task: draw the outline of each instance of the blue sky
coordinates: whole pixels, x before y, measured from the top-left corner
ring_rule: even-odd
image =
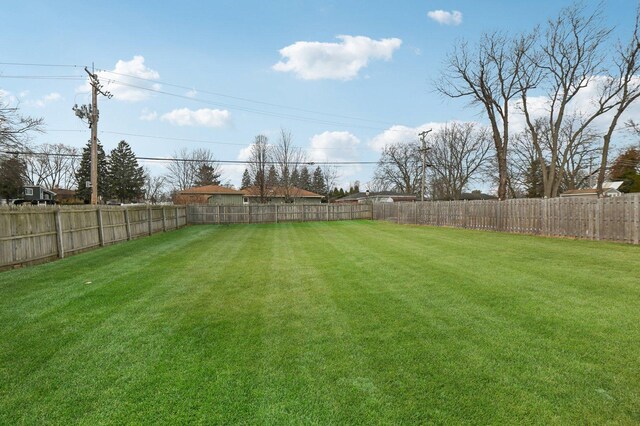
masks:
[[[450,120],[484,120],[477,110],[460,101],[447,101],[433,91],[432,80],[438,76],[445,55],[460,37],[475,42],[484,30],[521,31],[542,23],[570,1],[472,1],[258,1],[104,2],[36,1],[2,2],[3,36],[0,40],[0,62],[83,65],[147,78],[142,80],[115,74],[100,74],[105,87],[116,95],[113,99],[100,99],[100,139],[108,151],[124,138],[139,156],[168,157],[179,148],[210,148],[219,160],[242,160],[255,135],[263,133],[276,143],[280,127],[292,131],[295,144],[304,148],[313,161],[376,161],[382,143],[400,138],[415,138],[415,129]],[[45,118],[48,131],[33,142],[62,143],[80,147],[86,143],[90,132],[70,109],[75,104],[89,103],[90,98],[82,80],[44,80],[8,78],[12,76],[56,75],[83,76],[82,67],[39,67],[0,65],[0,91],[18,101],[24,113]],[[607,21],[621,37],[631,32],[635,4],[634,0],[610,0],[603,3]],[[371,179],[373,166],[339,167],[341,184]],[[225,166],[225,178],[238,185],[243,166]],[[429,17],[429,11],[460,12],[446,24]],[[172,96],[120,85],[117,81],[176,94]],[[117,133],[208,141],[208,143],[121,135]],[[162,172],[162,165],[144,163],[157,173]],[[407,126],[401,131],[388,131],[394,126]]]

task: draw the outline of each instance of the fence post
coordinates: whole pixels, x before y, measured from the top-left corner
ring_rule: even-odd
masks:
[[[179,227],[179,219],[178,214],[179,216],[179,210],[177,206],[175,209],[175,229],[177,230]],[[186,206],[185,209],[187,208]]]
[[[634,232],[633,243],[637,245],[640,243],[640,194],[636,194],[634,197]]]
[[[147,209],[148,215],[148,234],[151,235],[152,235],[152,211],[150,205]]]
[[[596,201],[595,208],[596,209],[595,214],[595,224],[596,230],[595,232],[596,236],[596,240],[600,241],[601,239],[601,213],[600,208],[602,199],[598,198]]]
[[[163,232],[166,232],[166,212],[164,206],[162,208],[162,218]]]
[[[99,234],[99,244],[100,246],[104,246],[104,232],[102,216],[102,210],[100,206],[98,206],[97,209],[98,230]]]
[[[60,259],[64,258],[63,234],[61,219],[61,213],[58,207],[54,212],[55,218],[56,234],[57,240],[58,256]]]
[[[306,222],[306,220],[305,205],[303,204],[301,205],[302,209],[302,221],[305,222]]]
[[[328,221],[330,220],[329,215],[329,203],[327,203],[326,212],[326,220]]]
[[[277,225],[278,221],[278,206],[279,205],[275,204],[275,222]]]
[[[400,224],[401,222],[401,205],[402,207],[401,203],[398,203],[397,206],[397,223]]]
[[[252,211],[251,210],[251,205],[247,205],[248,217],[248,223],[252,223],[251,216]]]
[[[131,240],[131,232],[130,221],[129,212],[128,208],[125,207],[124,211],[124,215],[126,228],[127,241]]]
[[[464,200],[462,203],[463,208],[462,209],[463,221],[462,219],[463,228],[465,228],[465,230],[468,226],[467,223],[467,219],[468,213],[467,215],[468,200]]]

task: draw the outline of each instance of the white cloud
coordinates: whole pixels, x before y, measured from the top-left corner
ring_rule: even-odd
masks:
[[[450,12],[442,10],[434,10],[427,13],[429,18],[443,25],[452,25],[456,26],[461,24],[463,16],[461,12],[454,10]]]
[[[272,67],[275,71],[286,72],[292,72],[298,77],[305,80],[331,79],[342,80],[349,80],[355,78],[361,69],[367,66],[370,60],[378,59],[388,61],[392,58],[393,52],[401,46],[402,40],[395,38],[376,40],[363,36],[340,35],[336,37],[341,41],[337,43],[299,41],[283,48],[279,52],[284,60],[277,63]]]
[[[603,76],[592,76],[586,87],[582,88],[565,110],[565,117],[575,114],[575,115],[588,117],[592,115],[598,108],[597,102],[602,85],[606,83],[607,78]],[[549,116],[550,106],[549,97],[542,95],[538,96],[528,96],[527,101],[529,112],[533,118],[546,118]],[[522,109],[522,101],[519,99],[512,103],[511,113],[509,119],[512,134],[526,129],[526,121]],[[610,111],[594,120],[591,126],[599,131],[605,132],[611,122],[612,116],[614,111]],[[623,122],[640,115],[640,104],[636,104],[631,105],[622,116],[618,122],[618,130]],[[640,77],[636,77],[636,84],[640,84]]]
[[[326,131],[310,138],[311,145],[308,151],[308,157],[310,161],[317,162],[334,162],[357,161],[359,158],[357,149],[361,141],[354,135],[346,131]],[[359,173],[363,168],[358,165],[346,165],[338,167],[339,178],[345,180],[341,185],[345,184],[349,178]],[[316,166],[309,166],[311,173]]]
[[[147,121],[154,121],[157,119],[158,115],[156,111],[151,111],[146,108],[145,108],[141,111],[141,115],[139,117],[140,120]]]
[[[372,138],[368,143],[369,147],[374,151],[381,152],[385,146],[391,144],[416,141],[419,139],[418,133],[431,129],[436,131],[448,124],[445,122],[429,122],[416,127],[409,127],[402,125],[395,125]]]
[[[96,72],[105,91],[110,91],[113,95],[114,99],[130,102],[138,102],[148,99],[152,93],[150,90],[161,90],[161,85],[148,80],[157,80],[161,77],[158,72],[147,67],[144,62],[145,58],[140,55],[136,55],[130,61],[118,60],[113,70],[109,71],[100,71]],[[87,92],[91,90],[88,80],[84,85],[77,88],[75,92]]]
[[[161,120],[166,121],[172,124],[180,126],[197,126],[218,128],[223,127],[229,123],[231,118],[229,111],[225,110],[202,108],[204,109],[192,110],[185,108],[175,109],[161,116]]]
[[[0,102],[8,105],[14,107],[19,104],[19,99],[12,93],[6,90],[0,89]]]
[[[57,92],[53,92],[46,95],[39,99],[33,100],[27,100],[25,103],[26,105],[31,106],[42,108],[46,106],[51,103],[61,100],[62,96]],[[28,92],[25,95],[23,91],[20,95],[23,97],[22,95],[27,96]]]
[[[195,89],[192,89],[185,93],[185,96],[192,98],[194,98],[196,97],[198,93]]]
[[[352,134],[346,131],[327,131],[315,135],[310,138],[311,145],[308,151],[309,160],[317,162],[336,161],[353,161],[358,158],[357,147],[360,143],[360,140]]]
[[[18,96],[21,98],[24,98],[28,96],[30,92],[29,90],[23,90],[25,91],[21,91]]]

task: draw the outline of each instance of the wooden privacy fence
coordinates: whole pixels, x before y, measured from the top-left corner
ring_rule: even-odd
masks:
[[[403,203],[379,203],[373,205],[373,219],[392,221],[401,224],[413,224],[443,226],[533,234],[548,236],[567,237],[596,240],[604,240],[639,244],[640,234],[640,194],[628,194],[623,196],[594,199],[564,198],[542,199],[518,199],[503,201],[454,201]]]
[[[137,206],[133,207],[107,206],[32,207],[0,207],[0,269],[23,264],[59,258],[88,249],[107,245],[181,227],[186,225],[186,206]]]
[[[346,220],[371,219],[372,215],[371,205],[357,204],[315,204],[311,205],[295,204],[282,204],[278,205],[262,204],[250,204],[238,206],[210,205],[188,205],[187,210],[187,220],[189,224],[224,224],[247,223],[267,223]]]

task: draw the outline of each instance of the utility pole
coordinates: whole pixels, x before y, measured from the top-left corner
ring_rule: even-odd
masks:
[[[88,74],[92,91],[92,102],[88,109],[85,104],[81,107],[74,105],[73,109],[79,118],[87,120],[91,131],[91,153],[90,157],[91,161],[90,179],[91,187],[91,204],[95,206],[98,202],[98,166],[97,143],[97,134],[99,115],[97,102],[98,94],[105,96],[109,99],[113,96],[110,92],[103,90],[98,78],[93,69],[90,72],[86,66],[83,70]]]
[[[426,137],[433,129],[428,129],[430,130],[420,132],[419,135],[422,145],[420,151],[422,155],[422,168],[421,191],[421,201],[424,201],[425,188],[426,174],[426,166],[427,168],[426,159],[427,150],[431,149],[426,146]]]

